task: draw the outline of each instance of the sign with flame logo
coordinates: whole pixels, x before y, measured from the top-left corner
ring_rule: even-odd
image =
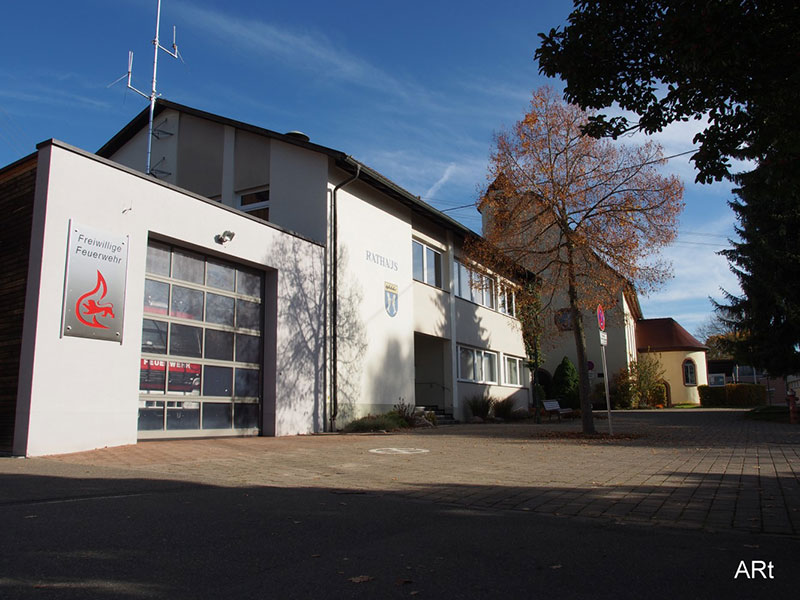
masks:
[[[128,237],[112,234],[78,225],[71,221],[70,228],[62,321],[62,335],[122,342],[128,248]]]

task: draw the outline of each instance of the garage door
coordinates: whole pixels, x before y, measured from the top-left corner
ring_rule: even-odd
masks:
[[[143,312],[138,428],[140,438],[188,436],[257,434],[262,396],[262,347],[264,274],[258,271],[151,240],[148,249]]]

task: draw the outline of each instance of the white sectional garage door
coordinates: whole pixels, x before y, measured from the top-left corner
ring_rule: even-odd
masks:
[[[140,438],[257,433],[261,406],[263,305],[264,276],[262,272],[151,240],[148,246],[142,329],[138,430]]]

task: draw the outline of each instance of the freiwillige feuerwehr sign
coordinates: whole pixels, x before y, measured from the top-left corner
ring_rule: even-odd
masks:
[[[62,314],[62,335],[122,342],[128,250],[128,237],[87,227],[70,222],[66,273]]]

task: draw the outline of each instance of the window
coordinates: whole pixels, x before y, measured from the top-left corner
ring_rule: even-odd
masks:
[[[418,281],[440,288],[442,287],[442,266],[441,253],[419,242],[412,240],[413,278]]]
[[[239,209],[265,221],[269,221],[270,192],[268,188],[261,188],[240,193],[238,205]]]
[[[523,371],[525,364],[522,358],[507,356],[505,358],[505,376],[504,383],[508,385],[520,386],[523,385]]]
[[[497,353],[465,347],[459,347],[459,379],[481,383],[497,383]]]
[[[258,427],[262,353],[263,273],[152,241],[148,245],[144,300],[139,395],[139,430],[156,431],[214,429],[254,429]]]
[[[696,372],[696,368],[695,363],[690,359],[688,359],[683,362],[683,373],[684,385],[688,386],[692,386],[697,385]]]
[[[515,293],[511,288],[505,285],[500,285],[498,295],[498,310],[502,313],[509,315],[513,317],[516,316]]]
[[[493,279],[488,276],[475,271],[456,261],[457,273],[456,291],[458,296],[489,308],[495,309],[495,283]]]

